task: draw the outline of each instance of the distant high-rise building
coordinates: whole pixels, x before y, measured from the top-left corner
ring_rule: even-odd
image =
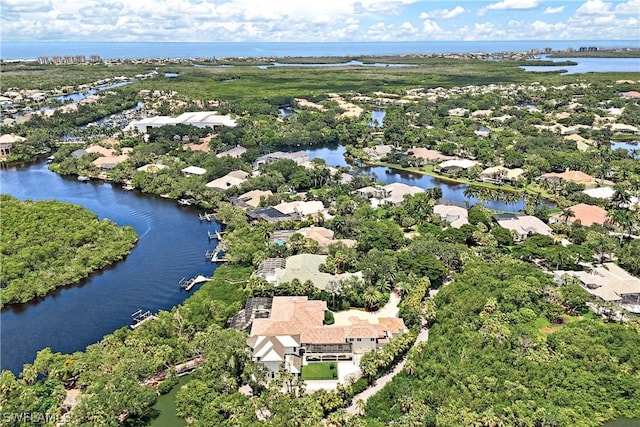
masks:
[[[593,46],[590,46],[586,47],[581,47],[579,48],[579,52],[594,52],[598,51],[598,48]]]
[[[65,55],[64,58],[64,64],[73,64],[74,62],[74,57],[69,55]]]
[[[56,65],[61,65],[63,62],[63,58],[60,56],[56,55],[51,58],[51,62]]]
[[[100,56],[95,54],[91,55],[90,56],[90,62],[94,63],[95,62],[100,62],[101,60]]]
[[[50,63],[50,61],[48,57],[46,56],[41,56],[39,57],[38,58],[38,63],[41,65],[46,65]]]
[[[74,59],[75,61],[75,63],[85,63],[86,61],[85,56],[83,55],[76,55]]]

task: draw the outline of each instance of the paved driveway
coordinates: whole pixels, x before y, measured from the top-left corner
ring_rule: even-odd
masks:
[[[348,318],[355,317],[363,320],[367,320],[373,323],[378,323],[378,318],[397,317],[398,313],[398,305],[400,301],[400,297],[394,292],[391,293],[388,303],[376,312],[369,312],[362,310],[356,310],[354,309],[336,312],[334,313],[335,325],[347,326],[353,324]]]

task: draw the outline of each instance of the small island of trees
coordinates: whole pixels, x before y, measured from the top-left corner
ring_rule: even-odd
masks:
[[[137,240],[137,234],[131,226],[119,227],[108,219],[99,220],[96,214],[77,205],[56,201],[20,201],[8,195],[0,195],[0,201],[2,208],[0,219],[1,232],[0,249],[2,256],[2,269],[0,275],[0,306],[15,303],[23,303],[42,296],[58,287],[74,283],[87,276],[92,272],[121,259],[129,253]]]

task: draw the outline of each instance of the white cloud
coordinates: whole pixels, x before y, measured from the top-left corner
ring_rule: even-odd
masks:
[[[551,6],[528,11],[543,4],[543,0],[491,0],[482,13],[490,11],[509,11],[506,23],[503,13],[487,14],[487,22],[469,22],[471,2],[450,2],[447,7],[418,13],[420,0],[321,0],[316,2],[296,0],[55,0],[0,0],[2,11],[0,15],[0,37],[4,41],[48,40],[53,41],[314,41],[395,40],[466,40],[637,39],[639,0],[608,2],[601,0],[581,0],[579,9],[561,25],[543,22],[546,14],[566,12],[566,2],[549,2]]]
[[[600,0],[589,0],[581,5],[576,11],[576,15],[602,15],[611,13],[611,3],[607,3]]]
[[[489,5],[478,10],[478,15],[483,16],[490,10],[528,10],[536,8],[541,5],[543,0],[503,0]]]
[[[3,14],[6,13],[20,13],[25,12],[29,13],[36,12],[47,12],[52,10],[52,5],[51,0],[38,1],[32,0],[3,0],[1,5]]]
[[[447,9],[438,9],[427,12],[420,13],[419,19],[438,19],[436,18],[445,19],[451,19],[464,13],[468,11],[459,5],[454,8],[449,10]]]
[[[640,0],[632,0],[616,5],[615,10],[616,13],[619,14],[631,15],[640,16]]]
[[[427,34],[437,34],[441,32],[442,30],[438,25],[437,23],[431,20],[426,19],[423,23],[423,32]]]
[[[564,10],[564,6],[559,6],[559,7],[552,8],[554,7],[548,7],[545,9],[543,13],[546,14],[556,14],[560,13]]]

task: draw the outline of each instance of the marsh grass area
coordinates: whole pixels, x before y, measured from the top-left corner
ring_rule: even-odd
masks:
[[[299,63],[339,63],[355,59],[366,63],[417,64],[413,67],[336,66],[332,67],[281,67],[257,68],[256,65],[265,65],[265,61],[247,60],[243,63],[233,61],[231,67],[222,67],[215,63],[197,67],[190,63],[178,64],[135,64],[125,63],[108,66],[103,64],[58,66],[49,65],[19,64],[4,65],[0,74],[4,87],[47,90],[64,86],[73,86],[122,75],[130,77],[156,68],[161,77],[167,71],[178,73],[180,77],[147,79],[116,89],[120,91],[138,91],[142,89],[176,91],[194,100],[217,99],[227,100],[246,99],[264,100],[287,97],[319,96],[331,92],[345,93],[352,92],[366,93],[382,90],[391,93],[403,93],[408,89],[420,87],[446,87],[514,82],[523,83],[541,80],[540,76],[520,69],[524,61],[489,61],[473,59],[402,57],[381,57],[276,58],[276,62]],[[628,73],[607,73],[606,77],[598,75],[585,76],[589,81],[611,80],[625,77]],[[569,81],[566,76],[546,75],[545,82],[558,84]]]
[[[11,88],[27,89],[50,90],[66,86],[75,86],[92,83],[98,80],[107,79],[123,75],[128,77],[149,72],[152,66],[143,64],[124,64],[112,67],[102,64],[57,66],[53,65],[43,65],[28,63],[21,63],[17,64],[3,64],[0,73],[3,90]]]
[[[307,365],[302,367],[302,380],[334,380],[338,378],[338,374],[337,365],[335,362],[318,362],[316,363],[311,363]]]

